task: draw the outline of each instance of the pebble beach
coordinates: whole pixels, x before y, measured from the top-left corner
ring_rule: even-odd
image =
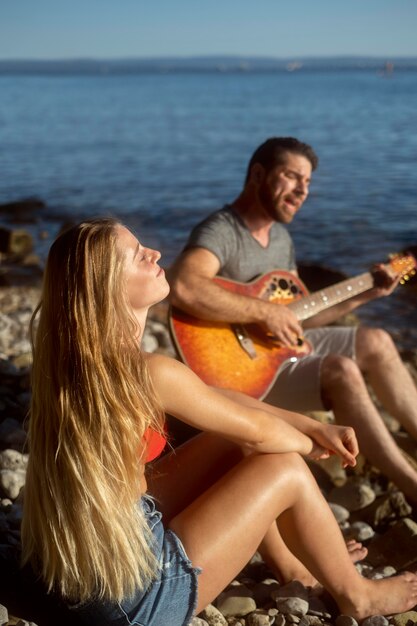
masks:
[[[34,268],[30,279],[12,280],[13,266],[8,266],[4,256],[2,265],[0,293],[0,557],[3,570],[1,579],[6,578],[10,555],[18,551],[26,468],[28,459],[25,423],[30,397],[31,352],[28,331],[30,317],[39,300],[41,270],[32,257]],[[334,457],[326,461],[313,464],[312,469],[345,537],[362,542],[368,549],[368,555],[357,567],[363,576],[371,578],[388,577],[403,570],[417,567],[417,519],[405,497],[361,456],[355,470],[344,471]],[[283,626],[293,624],[304,626],[356,626],[357,622],[350,617],[338,615],[335,605],[327,595],[305,587],[298,580],[281,586],[256,553],[252,560],[227,589],[192,622],[192,626]],[[144,338],[144,350],[157,351],[176,357],[166,323],[167,303],[162,303],[151,311]],[[0,625],[40,625],[52,623],[40,621],[36,614],[31,612],[25,593],[15,589],[15,600],[10,604],[0,596]],[[402,448],[410,463],[417,467],[417,446],[400,427],[397,420],[380,410],[392,435]],[[417,623],[417,610],[391,617],[373,616],[363,622],[364,626],[409,626]],[[417,385],[417,349],[401,354]],[[331,413],[316,413],[314,417],[321,420],[332,420]]]

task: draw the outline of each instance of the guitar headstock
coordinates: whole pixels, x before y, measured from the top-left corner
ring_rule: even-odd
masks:
[[[404,284],[411,279],[410,278],[416,274],[417,262],[415,258],[412,254],[408,253],[406,254],[394,253],[389,256],[389,260],[388,264],[390,268],[395,274],[395,275],[400,276],[400,283]]]

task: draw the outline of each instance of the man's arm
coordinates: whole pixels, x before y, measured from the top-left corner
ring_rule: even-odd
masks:
[[[183,252],[168,273],[171,287],[171,300],[173,305],[199,318],[212,321],[222,321],[230,323],[258,323],[285,345],[293,345],[298,337],[302,336],[302,329],[294,313],[284,306],[267,302],[263,300],[230,292],[216,283],[213,279],[220,270],[220,261],[211,251],[201,247],[196,247]]]
[[[391,274],[384,265],[379,264],[372,267],[372,272],[375,282],[374,287],[352,298],[323,311],[303,323],[304,328],[311,328],[323,326],[331,323],[354,310],[360,306],[374,300],[391,294],[399,283],[400,278]]]

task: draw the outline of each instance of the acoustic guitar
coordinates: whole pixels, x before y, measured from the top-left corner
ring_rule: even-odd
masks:
[[[169,319],[171,334],[181,359],[209,385],[241,391],[261,400],[272,387],[280,367],[287,359],[296,360],[310,353],[313,347],[305,340],[299,340],[297,344],[289,347],[279,344],[264,330],[256,324],[232,324],[198,319],[172,306]],[[327,308],[368,290],[374,286],[374,279],[371,273],[367,272],[310,294],[301,279],[286,271],[273,270],[248,283],[241,283],[220,277],[212,279],[220,286],[234,293],[262,299],[290,307],[300,321],[307,320]],[[413,255],[393,255],[386,267],[392,275],[401,277],[401,282],[405,282],[415,272],[416,262]]]

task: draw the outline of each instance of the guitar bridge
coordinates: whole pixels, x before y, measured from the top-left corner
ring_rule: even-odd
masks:
[[[232,325],[233,330],[238,341],[243,350],[246,352],[251,359],[256,359],[257,355],[254,345],[251,339],[248,335],[245,329],[242,325]]]

